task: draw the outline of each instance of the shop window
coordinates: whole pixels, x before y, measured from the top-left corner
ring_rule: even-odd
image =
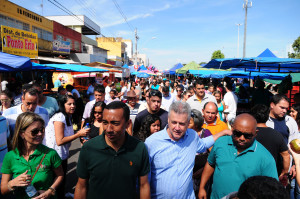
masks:
[[[68,42],[70,42],[70,49],[74,49],[72,48],[73,44],[72,46],[72,40],[68,38],[68,39],[65,40]]]
[[[42,29],[38,28],[34,26],[32,26],[32,32],[33,32],[38,34],[38,38],[42,39]]]
[[[76,51],[80,51],[80,45],[78,41],[75,41],[74,43],[74,47]]]

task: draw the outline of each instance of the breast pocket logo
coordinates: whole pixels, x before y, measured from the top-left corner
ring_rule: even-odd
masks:
[[[133,164],[133,162],[131,161],[129,161],[129,165],[132,166]]]

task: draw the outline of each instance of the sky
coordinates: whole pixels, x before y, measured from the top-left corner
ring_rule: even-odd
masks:
[[[138,52],[142,54],[147,54],[150,64],[160,69],[167,69],[172,67],[177,63],[187,64],[192,61],[196,61],[197,63],[210,61],[212,54],[215,50],[221,50],[227,58],[243,57],[243,48],[245,16],[245,11],[243,8],[244,0],[131,0],[52,0],[60,3],[66,7],[75,14],[80,15],[85,15],[100,26],[102,34],[107,37],[122,37],[125,39],[131,39],[134,43],[134,30],[136,27],[139,38],[138,43]],[[252,7],[248,9],[246,52],[246,57],[256,57],[268,47],[277,57],[287,57],[287,52],[292,44],[300,35],[299,9],[300,5],[300,0],[252,0]],[[32,11],[44,16],[63,15],[68,15],[47,0],[10,0],[13,2]],[[126,23],[124,18],[117,8],[118,5],[129,23]],[[238,26],[235,24],[242,24],[239,29],[239,52],[238,49]],[[40,4],[43,2],[43,10]]]

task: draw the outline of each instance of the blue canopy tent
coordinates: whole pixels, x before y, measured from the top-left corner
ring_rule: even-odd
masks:
[[[98,68],[94,67],[85,66],[83,65],[67,64],[47,64],[44,66],[54,68],[61,70],[71,71],[76,72],[107,72],[108,70]]]
[[[169,69],[168,73],[165,74],[167,74],[174,75],[176,72],[176,70],[181,68],[184,66],[180,63],[178,63],[175,65],[170,69]]]
[[[150,75],[146,73],[137,73],[136,76],[140,78],[148,78]]]
[[[248,72],[242,71],[230,71],[212,70],[189,70],[188,72],[193,75],[196,76],[204,78],[222,78],[226,77],[239,78],[249,78],[253,79],[258,76],[263,79],[282,80],[287,76],[288,76],[288,74],[270,73],[265,73],[246,71]]]
[[[121,67],[125,68],[129,68],[130,67],[126,64]]]
[[[256,57],[252,58],[248,58],[238,59],[234,58],[218,59],[214,59],[209,62],[205,67],[205,68],[226,69],[233,68],[237,68],[251,71],[262,72],[300,72],[300,59],[283,58],[267,57]]]
[[[259,55],[256,57],[273,57],[277,58],[276,54],[275,56],[268,48]]]
[[[136,70],[138,71],[143,70],[147,70],[147,68],[143,65],[142,65]]]
[[[32,70],[32,65],[30,59],[31,58],[26,57],[9,54],[1,52],[0,53],[0,71],[3,72],[23,71],[28,71]]]

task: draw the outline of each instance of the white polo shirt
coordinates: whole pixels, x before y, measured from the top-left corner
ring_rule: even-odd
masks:
[[[213,103],[217,104],[217,102],[214,96],[213,96],[209,94],[205,93],[205,95],[201,101],[201,103],[196,96],[196,94],[195,94],[187,100],[187,102],[191,107],[191,109],[195,109],[200,111],[202,114],[202,110],[204,106],[207,102],[215,102]]]

